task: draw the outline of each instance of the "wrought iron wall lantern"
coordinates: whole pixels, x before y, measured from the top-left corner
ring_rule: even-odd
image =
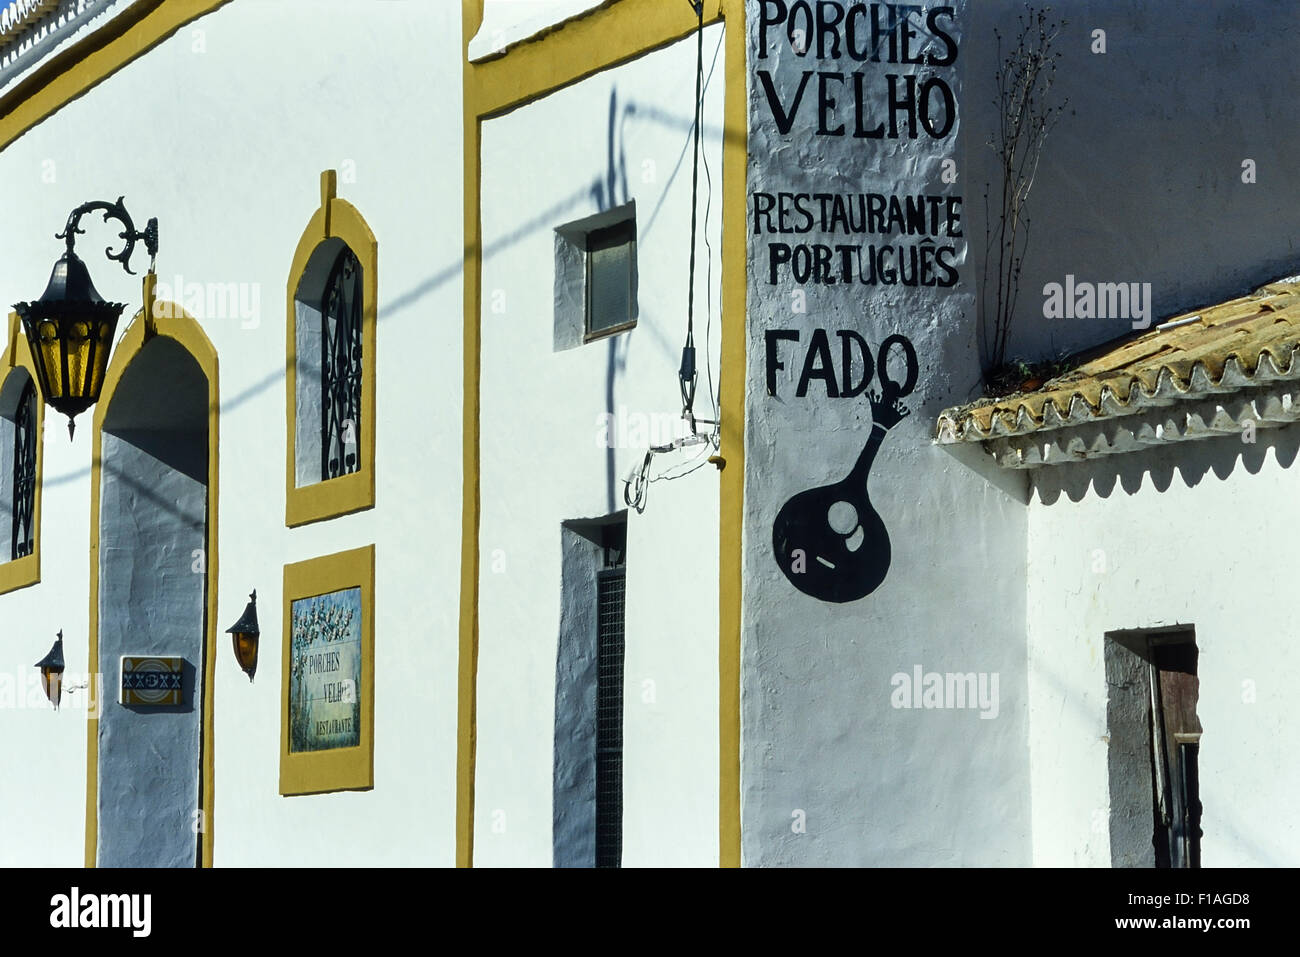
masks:
[[[75,235],[85,232],[78,226],[82,215],[102,210],[105,223],[116,218],[125,228],[118,234],[125,244],[115,253],[107,247],[104,254],[111,260],[120,262],[128,274],[134,274],[128,263],[137,242],[142,241],[150,255],[150,274],[153,270],[158,247],[158,223],[151,217],[143,231],[137,231],[121,197],[115,202],[96,201],[83,204],[70,213],[65,230],[55,236],[66,241],[66,252],[57,260],[44,294],[37,301],[15,303],[14,308],[23,322],[42,395],[50,406],[68,417],[70,438],[75,430],[75,417],[99,400],[117,322],[126,304],[105,302],[93,286],[87,266],[74,252]]]
[[[65,665],[63,653],[63,637],[61,630],[57,633],[56,641],[43,659],[34,666],[40,669],[43,688],[54,709],[58,711],[62,689],[62,676],[65,670]]]
[[[250,682],[253,680],[257,665],[259,637],[260,633],[256,611],[256,594],[255,589],[250,595],[250,599],[241,617],[227,632],[232,634],[234,653],[241,668],[249,676]]]

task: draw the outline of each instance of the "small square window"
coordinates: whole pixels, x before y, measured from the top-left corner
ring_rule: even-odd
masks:
[[[636,317],[634,280],[636,251],[635,222],[628,220],[603,229],[595,230],[587,234],[585,336],[588,340],[635,326]]]
[[[637,237],[635,203],[630,203],[556,228],[555,235],[555,312],[554,347],[557,352],[569,349],[634,328],[638,317]]]

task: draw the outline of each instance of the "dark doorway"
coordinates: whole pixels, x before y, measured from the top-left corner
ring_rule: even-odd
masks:
[[[206,646],[208,482],[208,382],[196,360],[177,341],[160,336],[147,343],[131,361],[110,398],[103,423],[98,540],[98,668],[104,679],[104,699],[98,725],[96,863],[108,867],[191,867],[200,864],[203,825],[201,809],[202,721],[201,693]],[[181,703],[152,707],[119,703],[122,656],[180,657],[183,661]]]
[[[1108,698],[1110,825],[1112,867],[1200,868],[1201,808],[1199,789],[1199,746],[1202,729],[1196,712],[1199,689],[1197,671],[1198,653],[1194,633],[1190,628],[1116,632],[1107,635],[1105,661]]]

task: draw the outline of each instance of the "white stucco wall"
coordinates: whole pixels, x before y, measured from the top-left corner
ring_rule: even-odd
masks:
[[[1091,347],[1133,331],[1126,319],[1043,320],[1043,285],[1073,275],[1082,282],[1150,282],[1156,318],[1235,297],[1275,278],[1299,272],[1300,223],[1275,212],[1300,204],[1300,179],[1293,175],[1290,136],[1278,136],[1276,123],[1300,94],[1289,37],[1300,17],[1295,4],[1212,0],[1174,6],[1162,0],[1072,0],[1053,6],[1051,21],[1065,21],[1054,48],[1059,53],[1050,100],[1064,110],[1048,135],[1026,210],[1033,229],[1022,271],[1019,316],[1011,332],[1009,357],[1036,360]],[[998,185],[996,153],[986,145],[995,131],[994,81],[999,59],[993,30],[1001,31],[1005,56],[1025,6],[1021,0],[983,0],[970,4],[967,49],[967,137],[964,167],[972,258],[982,260],[985,235],[983,193],[986,184]],[[1201,69],[1187,69],[1187,50],[1195,47]],[[1247,159],[1253,163],[1253,182],[1242,181]]]
[[[6,303],[39,297],[62,245],[53,238],[72,208],[87,200],[123,196],[139,227],[151,215],[160,219],[159,295],[188,296],[163,286],[238,283],[253,310],[197,317],[219,353],[221,414],[217,648],[215,684],[215,864],[226,865],[452,864],[454,815],[461,429],[461,32],[459,4],[235,1],[175,35],[20,138],[0,154],[0,218],[7,230],[0,270],[0,297]],[[285,528],[285,291],[293,249],[320,200],[319,173],[337,168],[339,195],[357,207],[378,238],[376,505],[372,510],[292,530]],[[372,543],[376,544],[375,790],[288,798],[278,795],[282,565]],[[75,441],[69,443],[62,418],[50,413],[46,430],[40,585],[0,597],[4,672],[26,682],[62,627],[70,676],[87,662],[90,414],[81,416]],[[0,864],[81,865],[84,839],[86,726],[66,693],[65,710],[0,708],[0,752],[14,772],[0,784]],[[141,285],[100,252],[117,234],[92,215],[78,247],[102,296],[139,306]],[[224,630],[240,615],[251,589],[257,588],[262,636],[259,669],[252,685],[238,668]],[[132,265],[142,272],[148,260],[140,248]]]
[[[1205,866],[1296,863],[1296,833],[1281,810],[1294,783],[1295,725],[1277,697],[1296,671],[1283,604],[1285,589],[1265,558],[1291,510],[1295,439],[1261,431],[1258,445],[1194,443],[1097,465],[1041,470],[1029,514],[1028,591],[1033,858],[1034,864],[1109,866],[1104,635],[1108,630],[1194,624],[1200,657]],[[1133,332],[1129,319],[1043,319],[1042,287],[1073,274],[1079,281],[1151,283],[1153,325],[1174,313],[1245,294],[1264,282],[1300,271],[1295,252],[1300,233],[1294,221],[1274,213],[1300,203],[1300,181],[1287,173],[1289,138],[1277,135],[1277,114],[1300,93],[1285,37],[1296,22],[1296,6],[1215,0],[1177,9],[1156,0],[1092,0],[1057,6],[1062,26],[1052,100],[1066,109],[1049,134],[1027,209],[1033,225],[1009,356],[1034,360],[1097,345]],[[1007,38],[1023,5],[1016,0],[971,3],[967,38],[965,182],[972,196],[995,179],[995,153],[984,144],[994,127],[995,27]],[[983,203],[969,203],[971,250],[983,250]],[[1194,46],[1204,69],[1186,70],[1186,51]],[[1243,681],[1256,681],[1256,704],[1243,702]],[[1246,160],[1254,161],[1254,183],[1242,179]],[[1093,573],[1095,551],[1108,570]],[[1282,454],[1261,451],[1275,441]]]
[[[946,65],[902,62],[926,52],[927,29],[915,20],[908,54],[896,29],[892,64],[883,40],[879,62],[851,56],[844,28],[820,41],[803,20],[769,23],[764,46],[764,11],[776,22],[780,5],[749,4],[750,248],[742,678],[742,851],[746,865],[1024,865],[1029,860],[1024,633],[1024,477],[998,475],[973,457],[956,458],[931,444],[933,419],[942,408],[962,399],[979,374],[974,323],[974,276],[966,211],[978,201],[961,170],[965,130],[966,4],[936,22],[956,46],[956,56],[937,32],[931,51]],[[780,554],[774,531],[794,496],[846,479],[880,418],[865,392],[844,398],[840,331],[862,335],[874,359],[886,337],[901,333],[914,345],[919,365],[915,391],[900,400],[910,413],[884,436],[864,487],[871,501],[855,511],[867,531],[855,554],[892,555],[883,582],[838,601],[795,586],[822,574],[821,557],[842,569],[854,563],[807,537],[789,539],[804,555]],[[941,215],[937,234],[928,215],[926,233],[800,229],[801,215],[761,212],[759,193],[931,196],[960,201],[961,219],[950,234]],[[927,240],[941,249],[956,278],[947,284],[863,282],[856,266],[846,285],[836,249],[832,274],[806,281],[785,264],[772,282],[773,245],[862,248],[889,245],[909,252]],[[891,75],[945,83],[958,104],[950,129],[911,137],[903,113],[892,136],[885,106]],[[911,679],[918,667],[922,674],[983,676],[990,697],[996,675],[997,708],[900,707],[894,676]],[[802,398],[795,390],[817,330],[825,330],[836,388],[815,377]],[[773,383],[768,380],[769,332],[797,333],[799,341],[777,341]],[[869,49],[869,20],[857,20],[856,50]],[[933,128],[943,130],[944,108],[935,86]],[[868,527],[871,508],[881,517],[888,544]],[[902,383],[901,349],[895,349],[889,373]],[[860,77],[864,114],[855,118],[856,77]],[[864,362],[855,357],[852,385],[863,375]],[[789,131],[781,132],[779,115],[793,113]],[[826,524],[825,506],[805,528]],[[840,79],[821,88],[823,73]]]
[[[102,867],[190,867],[196,863],[195,811],[199,806],[202,705],[204,576],[194,573],[193,553],[203,549],[206,490],[202,481],[206,434],[201,419],[193,432],[130,431],[105,435],[100,550],[100,634],[98,667],[107,690],[98,726],[99,768],[97,859]],[[183,661],[181,704],[160,709],[127,707],[119,699],[123,655],[179,656]],[[197,374],[198,411],[202,413],[206,389]]]
[[[1224,440],[1039,474],[1028,506],[1025,474],[996,470],[980,450],[931,446],[934,416],[978,390],[975,314],[995,25],[1007,32],[1019,0],[958,4],[959,63],[936,71],[956,89],[961,120],[943,143],[819,137],[816,77],[788,137],[777,134],[754,71],[759,3],[749,2],[750,195],[756,190],[911,191],[963,196],[961,282],[940,292],[806,284],[807,312],[794,310],[789,285],[767,289],[766,239],[750,230],[743,637],[742,825],[745,864],[1108,864],[1104,635],[1109,630],[1192,624],[1200,651],[1205,864],[1296,864],[1300,833],[1282,811],[1297,782],[1289,685],[1300,669],[1281,580],[1299,438],[1267,432],[1253,448]],[[451,864],[454,838],[461,464],[461,13],[457,3],[235,2],[179,32],[0,152],[0,302],[38,297],[62,245],[52,237],[79,202],[123,196],[136,220],[160,219],[159,293],[172,299],[235,282],[249,310],[195,311],[221,357],[214,845],[217,865]],[[557,639],[563,593],[560,522],[621,511],[623,479],[679,408],[676,375],[685,323],[694,43],[690,38],[484,123],[483,145],[482,433],[476,864],[551,865]],[[1057,92],[1072,105],[1052,134],[1033,196],[1034,238],[1023,279],[1029,320],[1017,326],[1011,353],[1030,358],[1124,333],[1126,322],[1050,324],[1035,320],[1037,288],[1063,278],[1152,282],[1158,316],[1294,271],[1295,226],[1275,212],[1300,202],[1275,119],[1291,96],[1290,7],[1216,0],[1177,20],[1154,0],[1097,0],[1070,10]],[[623,863],[712,865],[718,860],[718,550],[718,474],[708,465],[679,481],[653,483],[645,513],[629,513]],[[329,167],[380,243],[375,509],[297,529],[284,528],[284,291],[295,243],[319,201],[318,172]],[[86,734],[79,690],[51,712],[32,668],[62,628],[71,684],[87,669],[90,414],[69,444],[61,416],[47,415],[39,584],[0,598],[0,757],[16,772],[0,779],[0,865],[80,865],[84,841]],[[278,796],[282,566],[367,543],[377,544],[375,791],[288,798]],[[843,478],[870,430],[868,399],[791,398],[812,329],[826,328],[838,376],[840,330],[859,330],[873,349],[897,331],[916,344],[921,374],[906,417],[884,439],[868,489],[891,539],[891,570],[878,588],[859,601],[831,605],[798,592],[773,560],[772,522],[791,495]],[[555,227],[636,201],[640,303],[638,328],[609,340],[555,348]],[[718,373],[722,70],[708,85],[705,132],[714,189],[697,271],[698,414],[711,419],[704,354]],[[997,718],[963,710],[895,708],[893,677],[923,671],[998,675]],[[481,56],[599,6],[597,0],[489,5],[475,48]],[[101,256],[117,233],[89,216],[79,247],[103,296],[138,306],[140,283]],[[897,66],[779,54],[768,60],[786,105],[803,70],[863,71],[870,95]],[[257,588],[263,648],[255,684],[237,668],[224,631]],[[801,344],[782,343],[777,397],[766,392],[766,330],[799,329]],[[612,414],[615,449],[600,447],[599,414]],[[656,457],[652,475],[688,461],[695,451]],[[715,26],[705,33],[706,71],[723,35]],[[1107,29],[1108,53],[1088,51],[1095,28]],[[704,296],[713,302],[713,334],[706,350]],[[1185,70],[1191,45],[1213,68]],[[1258,163],[1257,183],[1240,181],[1245,158]]]
[[[484,123],[481,532],[475,863],[551,866],[557,647],[562,596],[561,521],[597,517],[623,510],[623,479],[647,448],[672,438],[651,436],[652,414],[671,424],[681,411],[676,374],[685,333],[690,214],[690,137],[696,54],[693,37]],[[717,862],[718,717],[717,704],[718,478],[712,465],[679,480],[653,483],[644,513],[628,515],[624,740],[624,864],[709,865]],[[554,314],[557,227],[632,201],[636,201],[639,317],[634,331],[557,351]],[[711,356],[716,387],[720,344],[717,292],[719,282],[722,71],[720,65],[707,89],[704,145],[713,174],[713,203],[705,219],[706,181],[701,169],[695,331],[700,371],[696,414],[712,419],[705,368],[705,300],[712,296]],[[657,476],[703,450],[656,456],[651,474]],[[723,36],[715,26],[704,37],[706,71]],[[601,445],[600,414],[613,413],[612,450]]]
[[[1297,518],[1294,490],[1300,432],[1293,428],[1261,431],[1255,446],[1227,437],[1037,472],[1029,522],[1030,743],[1033,793],[1034,864],[1049,866],[1109,866],[1106,684],[1103,651],[1106,632],[1178,625],[1194,626],[1198,652],[1201,799],[1204,806],[1202,852],[1205,867],[1294,866],[1300,859],[1300,827],[1285,810],[1300,781],[1294,750],[1300,730],[1291,695],[1300,670],[1298,629],[1286,598],[1287,530]]]

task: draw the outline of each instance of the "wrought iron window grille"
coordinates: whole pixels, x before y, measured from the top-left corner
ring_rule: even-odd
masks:
[[[34,533],[33,522],[36,479],[36,389],[34,380],[28,380],[20,396],[15,413],[14,445],[12,465],[13,469],[13,498],[11,544],[11,560],[31,555],[34,548]]]
[[[344,246],[331,268],[321,303],[321,375],[322,379],[321,464],[322,481],[360,470],[361,390],[363,373],[362,358],[362,310],[363,306],[362,267],[352,250]]]

